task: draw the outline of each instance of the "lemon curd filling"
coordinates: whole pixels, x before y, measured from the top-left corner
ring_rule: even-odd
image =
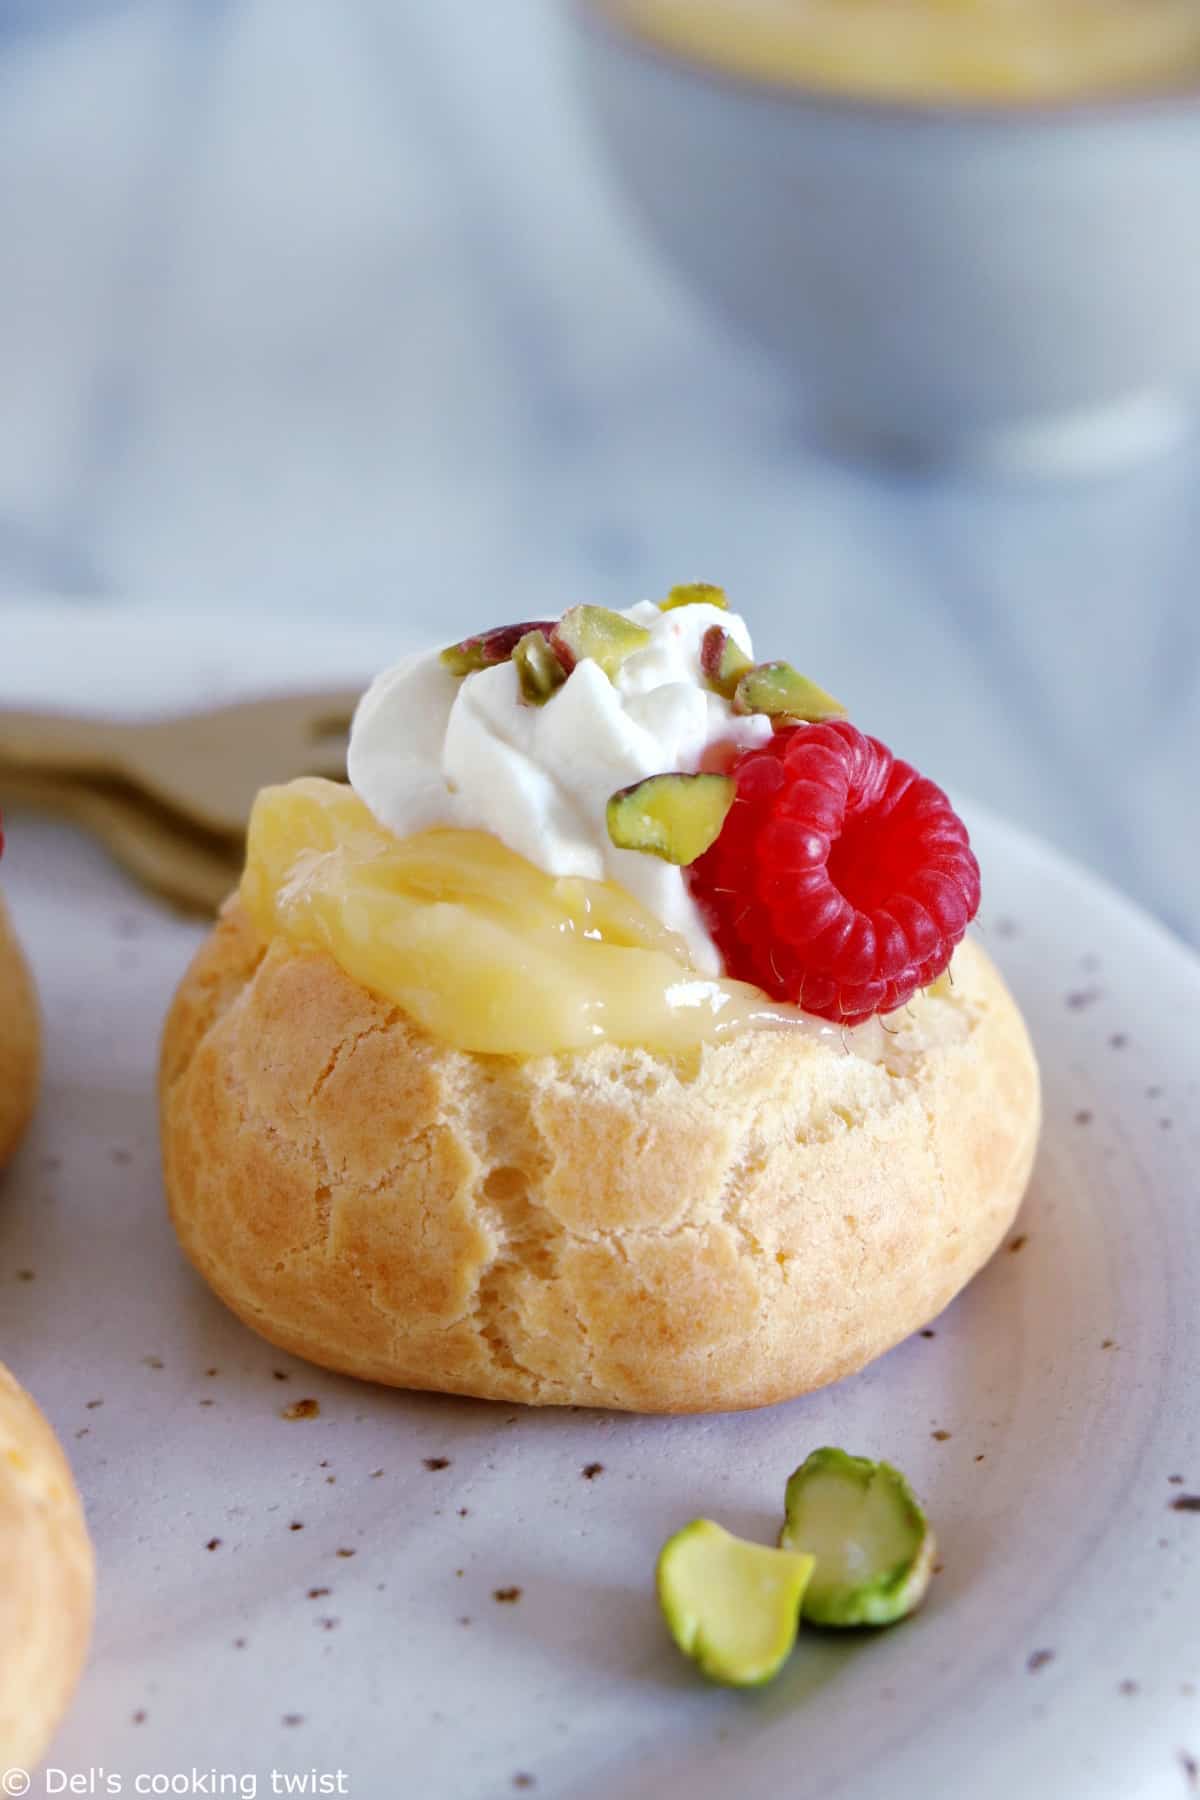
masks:
[[[909,99],[1045,101],[1107,92],[1173,86],[1200,80],[1200,0],[606,0],[610,10],[664,47],[760,81]]]
[[[261,792],[251,819],[241,898],[263,939],[279,937],[327,951],[353,980],[406,1011],[433,1035],[465,1051],[526,1056],[581,1049],[606,1040],[677,1056],[751,1025],[791,1026],[875,1055],[874,1022],[849,1033],[769,1000],[750,984],[702,978],[690,965],[683,942],[616,884],[549,876],[485,832],[435,828],[401,839],[380,826],[353,790],[321,779],[305,779]]]

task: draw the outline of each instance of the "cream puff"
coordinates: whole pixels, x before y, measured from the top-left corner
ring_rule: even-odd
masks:
[[[857,1369],[933,1317],[991,1255],[1017,1212],[1040,1125],[1038,1071],[1020,1014],[988,957],[964,935],[980,894],[967,834],[941,791],[846,721],[837,702],[785,663],[756,663],[746,627],[715,589],[697,586],[619,614],[587,607],[407,660],[371,688],[354,723],[348,788],[306,780],[259,797],[241,889],[185,977],[167,1022],[161,1063],[166,1190],[183,1248],[224,1301],[272,1342],[334,1369],[386,1383],[515,1401],[681,1412],[757,1406],[799,1394]]]
[[[27,1771],[39,1761],[71,1697],[84,1662],[91,1626],[94,1581],[93,1554],[79,1498],[67,1461],[45,1418],[7,1370],[0,1364],[0,1556],[4,1572],[0,1590],[0,1767]]]
[[[3,901],[0,897],[0,1169],[15,1150],[32,1113],[37,1090],[40,1061],[40,1027],[32,979],[14,933]]]

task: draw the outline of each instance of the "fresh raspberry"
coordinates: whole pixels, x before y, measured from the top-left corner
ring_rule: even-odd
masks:
[[[979,905],[981,877],[965,828],[942,790],[843,719],[780,729],[764,747],[741,752],[731,766],[737,794],[716,843],[689,869],[690,884],[732,978],[753,982],[772,997],[800,1005],[806,1011],[849,1026],[896,1008],[941,974]]]

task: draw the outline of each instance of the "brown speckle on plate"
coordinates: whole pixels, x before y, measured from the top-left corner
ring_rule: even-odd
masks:
[[[216,1367],[210,1367],[205,1370],[205,1378],[214,1378],[219,1375],[219,1369]]]
[[[1007,916],[1000,916],[993,923],[992,928],[996,937],[1003,939],[1013,939],[1019,935],[1019,927],[1015,919]]]
[[[934,1339],[937,1333],[931,1328],[925,1328],[920,1331],[919,1335],[924,1339]]]
[[[309,1600],[328,1596],[332,1590],[327,1586],[317,1586],[309,1589],[306,1596]]]
[[[1194,1755],[1182,1749],[1179,1753],[1179,1760],[1190,1788],[1194,1791],[1200,1791],[1200,1765]]]
[[[591,1462],[584,1466],[581,1472],[583,1478],[590,1481],[594,1479],[604,1472],[604,1464],[598,1462]]]
[[[1114,1339],[1107,1338],[1101,1341],[1100,1348],[1103,1350],[1109,1350],[1119,1347]]]
[[[1174,1497],[1170,1502],[1170,1506],[1173,1511],[1184,1513],[1200,1513],[1200,1494],[1193,1494],[1185,1493]]]
[[[239,1650],[246,1648],[247,1641],[244,1637],[234,1638],[232,1647]]]
[[[1183,1486],[1185,1478],[1182,1474],[1176,1473],[1168,1476],[1168,1485]]]
[[[1008,1251],[1013,1254],[1019,1253],[1025,1246],[1028,1241],[1028,1234],[1024,1233],[1020,1233],[1013,1237],[1009,1242],[1007,1246]]]
[[[1101,996],[1101,991],[1096,987],[1071,991],[1065,997],[1065,1005],[1069,1010],[1078,1011],[1085,1010],[1094,1004]]]
[[[1127,1048],[1129,1041],[1128,1035],[1124,1032],[1115,1032],[1109,1036],[1108,1042],[1110,1047],[1116,1050]]]
[[[282,1725],[289,1727],[294,1727],[298,1726],[304,1722],[304,1715],[296,1713],[289,1713],[282,1716]]]
[[[282,1382],[289,1380],[289,1374],[285,1371],[273,1368],[272,1373],[273,1379]]]
[[[222,1541],[219,1537],[213,1537],[206,1543],[205,1547],[210,1553],[221,1547]]]
[[[318,1400],[313,1397],[305,1397],[289,1404],[281,1409],[280,1418],[290,1421],[314,1418],[320,1416],[320,1406]]]
[[[103,1398],[97,1398],[88,1401],[86,1404],[87,1410],[94,1410],[104,1405]]]
[[[463,1518],[469,1516],[469,1510],[466,1506],[458,1508],[458,1517]]]
[[[952,1435],[949,1431],[939,1428],[930,1433],[932,1439],[939,1442],[948,1441]]]
[[[1080,1126],[1086,1126],[1092,1123],[1094,1115],[1090,1109],[1083,1108],[1076,1111],[1074,1115],[1074,1122]]]
[[[1027,1660],[1026,1666],[1029,1672],[1037,1672],[1054,1660],[1054,1651],[1049,1649],[1039,1649],[1031,1653]]]
[[[336,1617],[326,1616],[318,1618],[317,1623],[321,1629],[327,1632],[331,1631],[337,1628],[340,1622]]]
[[[444,1456],[423,1458],[423,1465],[427,1471],[438,1472],[451,1466],[451,1459]]]
[[[1118,1685],[1118,1692],[1125,1696],[1132,1696],[1137,1694],[1139,1690],[1138,1682],[1130,1678],[1125,1678]]]
[[[289,1530],[296,1532],[301,1530],[304,1528],[302,1522],[293,1520],[289,1524]]]
[[[493,1598],[496,1602],[504,1604],[514,1604],[519,1601],[522,1595],[522,1589],[518,1586],[501,1587],[493,1590]]]
[[[135,1725],[141,1725],[146,1721],[147,1715],[145,1709],[138,1709],[133,1713],[131,1722]]]
[[[337,1557],[345,1559],[353,1557],[356,1553],[353,1548],[342,1547],[337,1549],[335,1553]]]
[[[164,1366],[163,1360],[160,1356],[151,1354],[142,1357],[142,1361],[143,1365],[153,1370],[162,1370]]]
[[[35,1271],[31,1269],[18,1269],[16,1272],[16,1279],[21,1282],[32,1282],[35,1278]]]
[[[512,1776],[512,1785],[514,1789],[523,1790],[530,1790],[536,1786],[536,1778],[530,1773],[523,1771],[519,1771]]]
[[[974,1458],[974,1460],[977,1464],[982,1463],[985,1459],[985,1453],[977,1453]]]
[[[381,1467],[370,1471],[370,1478],[379,1478],[384,1475],[384,1471]]]

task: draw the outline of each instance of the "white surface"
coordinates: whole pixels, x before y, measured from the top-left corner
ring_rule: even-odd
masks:
[[[273,1351],[236,1322],[183,1267],[163,1212],[151,1085],[161,1014],[198,934],[155,909],[65,828],[13,817],[3,883],[36,967],[49,1024],[46,1086],[35,1132],[3,1183],[0,1229],[3,1354],[42,1401],[75,1461],[101,1557],[100,1609],[91,1668],[49,1763],[74,1775],[102,1767],[131,1790],[138,1775],[219,1771],[270,1792],[270,1770],[345,1772],[348,1792],[377,1799],[491,1800],[528,1772],[543,1796],[720,1799],[730,1794],[909,1800],[958,1791],[989,1800],[1027,1791],[1067,1800],[1173,1800],[1188,1790],[1182,1756],[1200,1753],[1200,1516],[1170,1510],[1171,1499],[1200,1489],[1195,1323],[1200,1307],[1194,1171],[1200,1148],[1200,975],[1194,960],[1124,903],[1015,832],[980,819],[987,938],[1026,1007],[1046,1071],[1047,1131],[1016,1254],[1003,1253],[934,1328],[835,1390],[761,1414],[675,1421],[536,1412],[389,1393],[325,1375]],[[780,1682],[757,1696],[732,1696],[701,1685],[667,1642],[651,1594],[652,1560],[667,1531],[700,1512],[767,1539],[776,1526],[785,1475],[823,1441],[892,1458],[909,1473],[936,1521],[945,1562],[926,1611],[909,1626],[871,1640],[806,1639]],[[321,1417],[285,1422],[282,1407],[311,1395]]]

